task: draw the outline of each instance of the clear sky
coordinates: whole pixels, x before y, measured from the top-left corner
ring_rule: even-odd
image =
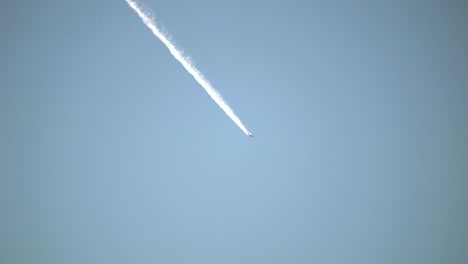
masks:
[[[5,0],[0,3],[0,263],[444,263],[468,262],[468,4],[464,1],[232,1],[145,0],[180,48],[192,57],[197,67],[223,96],[255,137],[249,139],[221,110],[123,1],[23,1]]]

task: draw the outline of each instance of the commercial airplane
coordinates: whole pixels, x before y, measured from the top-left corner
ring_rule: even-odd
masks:
[[[254,136],[250,133],[248,133],[249,138],[250,137],[252,137]]]

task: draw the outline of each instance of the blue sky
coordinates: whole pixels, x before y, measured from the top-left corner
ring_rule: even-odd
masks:
[[[197,67],[222,95],[255,137],[250,139],[230,120],[123,1],[3,1],[0,5],[0,190],[0,263],[462,263],[468,259],[467,159],[468,155],[468,59],[467,4],[462,1],[197,1],[145,1],[181,49],[192,57]]]

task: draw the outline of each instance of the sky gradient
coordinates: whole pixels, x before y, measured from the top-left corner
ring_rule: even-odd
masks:
[[[198,69],[223,96],[255,138],[248,138],[221,110],[123,1],[5,1],[0,2],[0,263],[440,263],[463,263],[468,261],[468,30],[468,4],[464,1],[207,1],[145,1],[179,47],[192,57]]]

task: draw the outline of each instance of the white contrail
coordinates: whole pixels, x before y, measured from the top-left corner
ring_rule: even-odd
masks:
[[[131,0],[126,0],[127,4],[134,10],[143,21],[144,23],[153,33],[169,50],[176,60],[180,62],[182,65],[195,79],[205,90],[210,96],[219,106],[239,127],[246,135],[252,136],[251,134],[236,115],[234,112],[224,100],[222,97],[211,85],[204,77],[195,66],[191,63],[189,58],[183,55],[181,51],[177,49],[174,45],[157,26],[155,22],[152,17],[152,14],[147,11],[143,11],[139,5],[135,1]]]

